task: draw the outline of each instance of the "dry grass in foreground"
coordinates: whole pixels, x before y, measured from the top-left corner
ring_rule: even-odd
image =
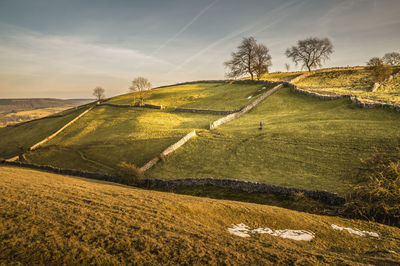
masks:
[[[0,264],[22,263],[27,264],[125,264],[129,263],[152,264],[312,264],[394,264],[400,260],[400,229],[373,223],[339,218],[314,215],[269,206],[203,198],[137,189],[114,184],[64,176],[31,170],[0,166]],[[288,240],[266,234],[255,234],[248,238],[242,238],[230,234],[227,230],[231,224],[244,223],[252,228],[267,227],[274,229],[300,229],[315,232],[315,237],[311,242]],[[362,237],[350,234],[346,231],[336,231],[331,228],[331,224],[377,232],[381,237]]]

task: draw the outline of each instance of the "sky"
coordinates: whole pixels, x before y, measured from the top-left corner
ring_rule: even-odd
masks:
[[[107,97],[127,93],[132,80],[139,76],[147,77],[154,86],[158,86],[193,80],[224,79],[226,70],[223,65],[244,37],[252,36],[269,48],[273,64],[270,71],[284,71],[284,64],[289,62],[292,71],[299,69],[283,54],[287,48],[308,37],[329,38],[334,46],[334,52],[323,67],[355,65],[364,65],[369,58],[394,51],[400,52],[400,0],[394,0],[220,0],[150,0],[144,1],[122,0],[0,0],[0,98],[92,98],[92,91],[97,86],[104,87]]]

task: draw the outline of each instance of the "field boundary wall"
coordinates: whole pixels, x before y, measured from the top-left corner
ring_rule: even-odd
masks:
[[[221,125],[231,121],[241,116],[249,111],[262,101],[275,92],[280,88],[283,87],[285,83],[279,83],[281,84],[277,85],[271,89],[259,96],[258,98],[248,105],[244,106],[240,111],[233,113],[230,114],[211,123],[209,129],[211,130]]]
[[[180,187],[188,187],[211,186],[236,190],[249,193],[269,193],[278,195],[289,196],[298,193],[302,194],[306,197],[321,202],[332,205],[343,205],[346,200],[335,193],[326,191],[310,190],[280,186],[270,184],[244,181],[229,179],[205,178],[188,178],[186,179],[165,180],[157,179],[145,179],[143,183],[136,186],[138,187],[150,189],[151,188],[174,189]],[[74,176],[87,178],[117,183],[121,183],[121,179],[119,177],[105,174],[81,171],[79,170],[55,168],[56,167],[19,162],[15,161],[11,162],[3,160],[0,163],[7,166],[11,166],[27,168],[38,170],[42,170],[58,174]]]
[[[140,171],[144,172],[151,168],[152,167],[159,161],[161,156],[165,156],[173,152],[179,148],[187,142],[187,141],[196,136],[196,134],[195,130],[194,130],[190,132],[178,141],[175,143],[171,145],[162,152],[161,152],[160,156],[157,156],[155,157],[140,168]]]

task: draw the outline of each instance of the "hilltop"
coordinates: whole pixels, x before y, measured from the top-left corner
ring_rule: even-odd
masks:
[[[2,206],[0,210],[1,229],[0,263],[69,264],[124,264],[128,263],[191,264],[292,264],[394,264],[400,260],[400,229],[373,223],[340,218],[315,215],[262,205],[221,200],[217,200],[138,189],[110,183],[58,175],[30,170],[6,167],[0,167],[0,199]],[[311,241],[298,241],[268,234],[250,233],[249,237],[242,237],[232,234],[227,230],[242,223],[252,228],[269,228],[274,231],[288,229],[307,231],[314,236]],[[346,230],[335,230],[334,226],[354,229],[353,234]],[[367,234],[360,231],[372,232]]]
[[[300,88],[312,92],[316,92],[325,95],[347,95],[349,94],[371,100],[389,103],[396,103],[400,106],[400,77],[398,73],[400,73],[400,66],[393,66],[391,71],[394,78],[387,80],[376,89],[373,91],[374,83],[370,70],[365,67],[354,67],[332,68],[318,70],[310,72],[305,72],[273,73],[264,75],[261,79],[275,81],[291,81],[305,73],[305,77],[295,83]]]

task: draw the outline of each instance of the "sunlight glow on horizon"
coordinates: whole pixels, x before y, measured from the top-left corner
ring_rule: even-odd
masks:
[[[100,86],[106,90],[106,97],[126,93],[133,78],[139,76],[147,77],[154,86],[163,85],[192,80],[213,79],[224,79],[224,64],[243,37],[253,36],[268,47],[272,56],[272,71],[283,71],[285,63],[291,63],[291,71],[296,70],[294,64],[284,56],[285,49],[295,44],[298,40],[313,36],[331,38],[335,51],[324,67],[355,65],[363,65],[370,57],[379,56],[392,51],[400,52],[399,18],[400,2],[395,0],[374,1],[370,0],[322,0],[263,1],[255,0],[245,2],[236,0],[170,1],[152,1],[148,3],[140,1],[98,1],[95,6],[77,1],[51,1],[5,0],[0,3],[0,98],[52,97],[57,98],[90,98],[93,87]]]

